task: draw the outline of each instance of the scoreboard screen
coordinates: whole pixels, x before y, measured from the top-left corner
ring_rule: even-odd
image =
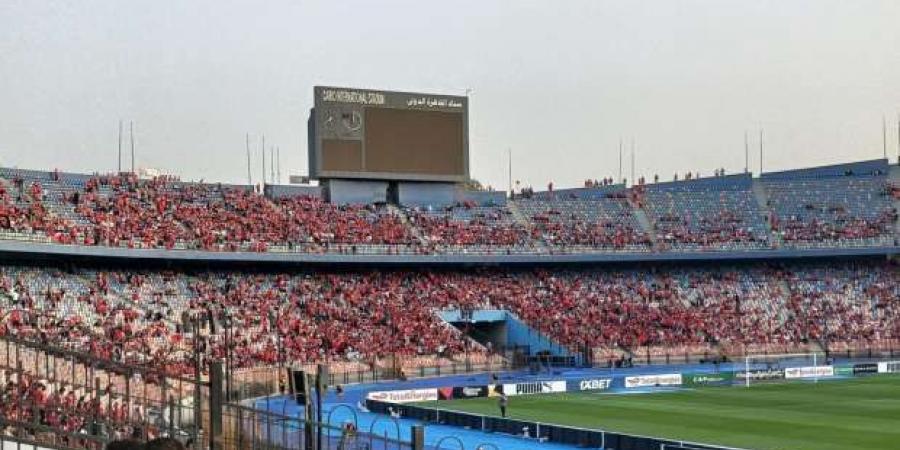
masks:
[[[311,178],[344,178],[423,181],[461,182],[468,179],[468,102],[466,97],[325,87],[314,87],[315,103],[308,122],[310,171]]]

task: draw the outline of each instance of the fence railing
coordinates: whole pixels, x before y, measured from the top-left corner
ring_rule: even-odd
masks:
[[[329,372],[327,382],[329,386],[369,383],[381,381],[443,376],[471,373],[478,373],[510,370],[515,367],[515,362],[504,359],[479,363],[459,361],[433,365],[381,367],[375,366],[365,370],[348,370]],[[287,367],[274,367],[273,366],[234,370],[231,374],[226,374],[226,386],[229,401],[236,401],[284,393],[287,388]],[[309,372],[315,372],[315,364],[304,366],[291,366],[295,369],[305,369]]]
[[[727,447],[614,432],[557,425],[538,422],[481,415],[408,404],[397,404],[367,399],[366,406],[373,412],[384,414],[390,413],[389,409],[403,417],[430,423],[463,427],[469,429],[493,433],[501,433],[586,448],[648,450],[671,449],[720,450],[738,450]]]
[[[829,357],[859,358],[900,357],[900,341],[885,340],[877,343],[863,343],[851,346],[843,345],[811,344],[796,346],[779,346],[768,349],[764,346],[752,348],[742,346],[732,347],[712,347],[699,349],[672,349],[661,347],[654,348],[642,347],[628,350],[600,348],[590,350],[590,359],[586,359],[592,367],[607,368],[635,365],[689,364],[723,362],[729,359],[740,360],[745,356],[761,356],[803,352],[820,352]]]
[[[224,448],[265,448],[287,450],[315,448],[319,450],[413,450],[413,445],[401,432],[399,427],[395,430],[378,433],[371,430],[361,430],[355,418],[340,424],[324,423],[306,421],[302,417],[269,412],[240,405],[228,404],[223,407],[223,424],[224,432],[219,440]]]
[[[0,337],[0,374],[8,401],[17,406],[6,410],[0,418],[10,423],[9,428],[28,434],[30,430],[40,430],[35,441],[56,446],[69,441],[76,435],[80,439],[100,447],[109,440],[126,437],[148,439],[162,435],[175,436],[186,442],[199,446],[203,439],[202,430],[209,424],[208,407],[205,416],[202,404],[210,397],[208,383],[198,377],[191,379],[171,375],[157,369],[129,366],[118,362],[98,359],[88,354],[8,336]],[[43,390],[44,401],[30,394]],[[71,430],[84,430],[76,434]]]
[[[102,450],[106,440],[101,438],[74,433],[69,433],[39,424],[13,421],[0,417],[0,427],[4,428],[0,436],[0,449],[7,450],[60,450],[93,449]]]
[[[0,441],[0,449],[53,450],[85,449],[100,450],[110,441],[126,438],[146,440],[162,436],[174,437],[191,449],[230,450],[244,449],[307,450],[308,436],[315,436],[318,450],[411,450],[413,441],[398,432],[394,435],[382,435],[358,430],[358,423],[343,424],[317,423],[300,416],[292,416],[225,401],[225,379],[221,362],[214,362],[194,379],[173,376],[152,368],[130,367],[121,363],[97,359],[91,355],[42,343],[5,336],[0,338],[0,393],[17,408],[0,408],[0,432],[9,442]],[[256,372],[251,375],[270,374],[254,382],[244,393],[260,393],[279,388],[279,374],[272,370]],[[49,397],[60,394],[52,407],[30,395],[17,394],[43,389]],[[66,417],[80,416],[78,423],[61,423],[55,420],[58,407]],[[9,381],[14,388],[6,390]]]

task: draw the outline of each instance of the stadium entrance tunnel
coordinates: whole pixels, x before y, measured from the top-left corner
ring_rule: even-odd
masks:
[[[523,322],[514,314],[505,310],[448,310],[439,312],[441,318],[490,351],[502,354],[515,365],[520,367],[533,364],[562,366],[574,366],[577,362],[576,356],[563,346]]]
[[[487,348],[493,348],[498,349],[507,347],[507,325],[505,320],[497,320],[469,321],[463,320],[450,323],[466,335]]]

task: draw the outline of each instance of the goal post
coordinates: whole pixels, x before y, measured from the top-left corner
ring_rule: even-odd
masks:
[[[820,368],[822,363],[827,361],[823,352],[806,352],[801,353],[767,354],[745,355],[742,373],[744,378],[744,387],[750,388],[752,381],[775,380],[781,380],[794,377],[786,375],[788,371],[797,378],[811,378],[815,382],[825,373]]]
[[[660,450],[745,450],[740,448],[722,446],[710,444],[703,444],[688,442],[680,442],[674,443],[664,443],[660,444]]]

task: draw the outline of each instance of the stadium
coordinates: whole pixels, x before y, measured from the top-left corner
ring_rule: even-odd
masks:
[[[666,449],[891,448],[896,443],[900,362],[900,274],[897,265],[900,168],[883,159],[760,174],[744,173],[629,185],[608,180],[578,188],[510,193],[468,189],[467,98],[426,94],[315,87],[316,103],[308,120],[310,173],[319,185],[240,185],[188,182],[127,172],[103,174],[0,168],[0,280],[4,448],[102,448],[111,440],[173,437],[192,448]],[[437,145],[438,158],[416,158]]]
[[[861,7],[840,2],[723,2],[505,2],[326,2],[108,2],[87,7],[19,1],[0,5],[0,300],[0,450],[880,450],[900,448],[900,115],[894,129],[900,61],[882,56],[896,53],[898,4],[874,0]]]

